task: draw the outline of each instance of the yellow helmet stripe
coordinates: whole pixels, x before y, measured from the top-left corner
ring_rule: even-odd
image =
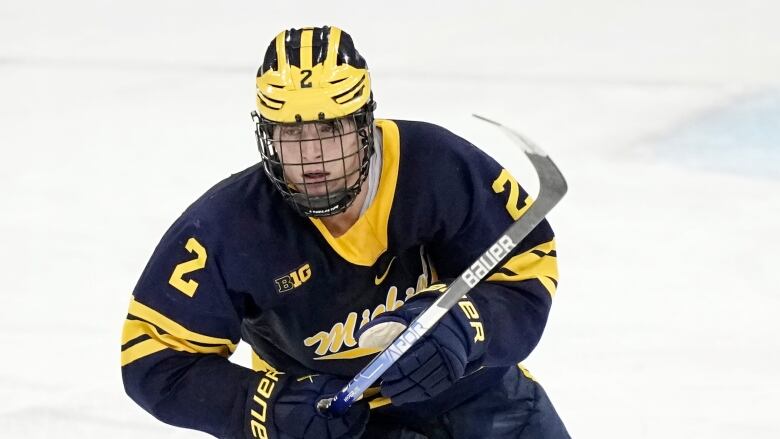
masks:
[[[285,41],[287,32],[282,32],[276,36],[276,42],[277,64],[279,72],[283,78],[289,77],[289,66],[287,62],[287,56],[285,48]]]
[[[313,29],[309,28],[302,30],[301,38],[300,61],[301,69],[312,69],[312,51]]]
[[[340,42],[341,32],[340,28],[332,27],[331,26],[329,35],[328,48],[326,58],[324,63],[326,68],[333,68],[336,66],[338,49]]]
[[[264,118],[279,123],[290,123],[342,117],[360,110],[371,98],[370,79],[367,65],[355,48],[349,34],[335,27],[307,27],[300,29],[291,29],[278,33],[270,44],[256,80],[257,90],[256,104],[260,115]]]

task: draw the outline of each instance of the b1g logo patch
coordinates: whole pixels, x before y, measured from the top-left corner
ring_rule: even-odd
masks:
[[[280,277],[274,280],[275,286],[278,293],[285,293],[297,288],[310,279],[311,275],[311,269],[309,264],[305,263],[300,267],[290,273]]]

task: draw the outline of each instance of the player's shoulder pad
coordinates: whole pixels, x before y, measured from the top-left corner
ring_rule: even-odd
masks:
[[[205,241],[218,240],[225,235],[225,231],[231,230],[238,224],[244,222],[247,217],[257,216],[264,197],[273,196],[260,164],[256,164],[246,169],[232,175],[213,186],[186,208],[167,231],[161,242],[162,245],[171,240],[178,241],[193,236],[197,236],[199,240]]]
[[[435,124],[425,122],[397,120],[395,122],[399,128],[401,163],[401,169],[405,179],[417,180],[416,175],[428,181],[450,182],[459,181],[467,185],[490,178],[495,178],[501,167],[496,161],[472,143],[449,130]]]

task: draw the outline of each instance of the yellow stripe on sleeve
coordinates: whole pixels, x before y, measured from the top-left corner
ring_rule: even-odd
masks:
[[[539,245],[525,252],[510,258],[499,271],[488,277],[487,281],[519,281],[531,279],[538,279],[547,290],[551,296],[554,296],[556,289],[556,284],[558,277],[557,258],[550,253],[555,252],[555,240],[550,241]]]
[[[150,337],[123,350],[121,354],[121,365],[124,366],[144,357],[166,349],[201,354],[217,354],[227,358],[236,348],[236,344],[227,339],[212,337],[190,331],[156,311],[132,299],[129,314],[142,320],[129,319],[125,321],[122,336],[122,345],[142,337],[146,336]],[[159,329],[167,333],[162,333]]]
[[[151,308],[133,299],[131,302],[128,313],[152,324],[179,339],[191,341],[198,343],[217,345],[221,344],[227,346],[231,352],[235,351],[237,344],[228,339],[213,337],[197,333],[189,330]],[[130,340],[122,341],[125,343]]]
[[[123,367],[128,364],[129,364],[138,359],[155,353],[163,350],[169,347],[153,339],[149,339],[125,349],[121,353],[121,366]]]
[[[163,348],[167,347],[179,351],[183,351],[192,353],[211,354],[218,354],[227,357],[232,352],[228,346],[223,344],[210,346],[205,346],[193,343],[187,340],[177,338],[169,334],[161,334],[154,325],[143,321],[135,320],[127,320],[123,331],[123,344],[141,335],[148,335],[154,340],[163,345]],[[129,337],[136,334],[136,337]],[[124,340],[129,338],[126,342]]]

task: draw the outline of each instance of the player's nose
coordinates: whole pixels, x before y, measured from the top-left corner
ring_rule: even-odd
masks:
[[[322,143],[317,139],[310,139],[306,140],[300,140],[301,154],[302,158],[304,162],[309,162],[319,160],[321,160],[323,155],[322,147]]]

